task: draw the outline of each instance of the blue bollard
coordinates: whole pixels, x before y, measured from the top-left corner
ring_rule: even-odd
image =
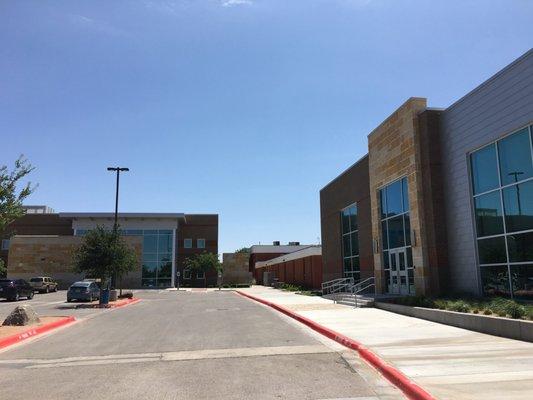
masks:
[[[110,291],[110,290],[106,288],[107,289],[102,289],[101,292],[100,304],[107,304],[109,303]]]

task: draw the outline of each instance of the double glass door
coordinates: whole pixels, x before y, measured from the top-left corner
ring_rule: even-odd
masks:
[[[400,249],[389,250],[389,262],[390,268],[389,285],[390,293],[397,294],[409,294],[409,284],[407,262],[407,256],[405,248],[398,248]]]

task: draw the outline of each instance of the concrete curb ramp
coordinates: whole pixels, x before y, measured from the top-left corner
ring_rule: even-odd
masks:
[[[436,398],[412,381],[400,371],[387,363],[360,343],[352,339],[334,331],[309,319],[299,315],[288,309],[282,306],[249,294],[236,290],[235,292],[240,295],[271,307],[300,322],[329,338],[349,348],[358,352],[360,356],[376,369],[393,384],[397,387],[411,400],[436,400]]]
[[[56,321],[29,329],[20,333],[15,334],[2,339],[0,339],[0,349],[3,349],[13,345],[30,338],[72,323],[76,321],[76,317],[70,316]]]

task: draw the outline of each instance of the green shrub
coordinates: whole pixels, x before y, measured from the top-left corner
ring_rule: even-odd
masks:
[[[465,301],[461,300],[456,300],[458,301],[453,301],[449,303],[449,305],[448,309],[452,311],[461,312],[465,313],[470,311],[470,307]]]
[[[483,314],[486,315],[491,315],[492,313],[490,309],[486,308],[483,310]]]
[[[527,311],[525,307],[519,304],[514,302],[511,302],[506,305],[505,310],[506,314],[510,316],[511,318],[520,319],[526,316],[527,315]]]

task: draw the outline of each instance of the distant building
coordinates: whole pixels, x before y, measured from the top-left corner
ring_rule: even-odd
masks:
[[[218,214],[152,213],[119,213],[118,223],[128,242],[138,254],[139,267],[125,277],[125,285],[132,288],[151,287],[175,287],[179,278],[180,285],[190,286],[217,285],[217,271],[210,271],[204,279],[203,275],[186,270],[184,265],[186,258],[204,252],[218,253]],[[88,230],[100,225],[112,229],[114,222],[114,213],[63,213],[36,212],[27,214],[10,225],[7,234],[7,238],[3,239],[0,255],[7,263],[9,277],[28,279],[36,275],[50,276],[59,280],[63,287],[83,277],[73,271],[72,253]]]
[[[320,245],[310,245],[298,250],[264,261],[259,261],[255,263],[256,278],[259,283],[266,284],[270,282],[264,282],[267,275],[269,279],[310,289],[321,289],[323,271],[322,268],[322,249]]]

